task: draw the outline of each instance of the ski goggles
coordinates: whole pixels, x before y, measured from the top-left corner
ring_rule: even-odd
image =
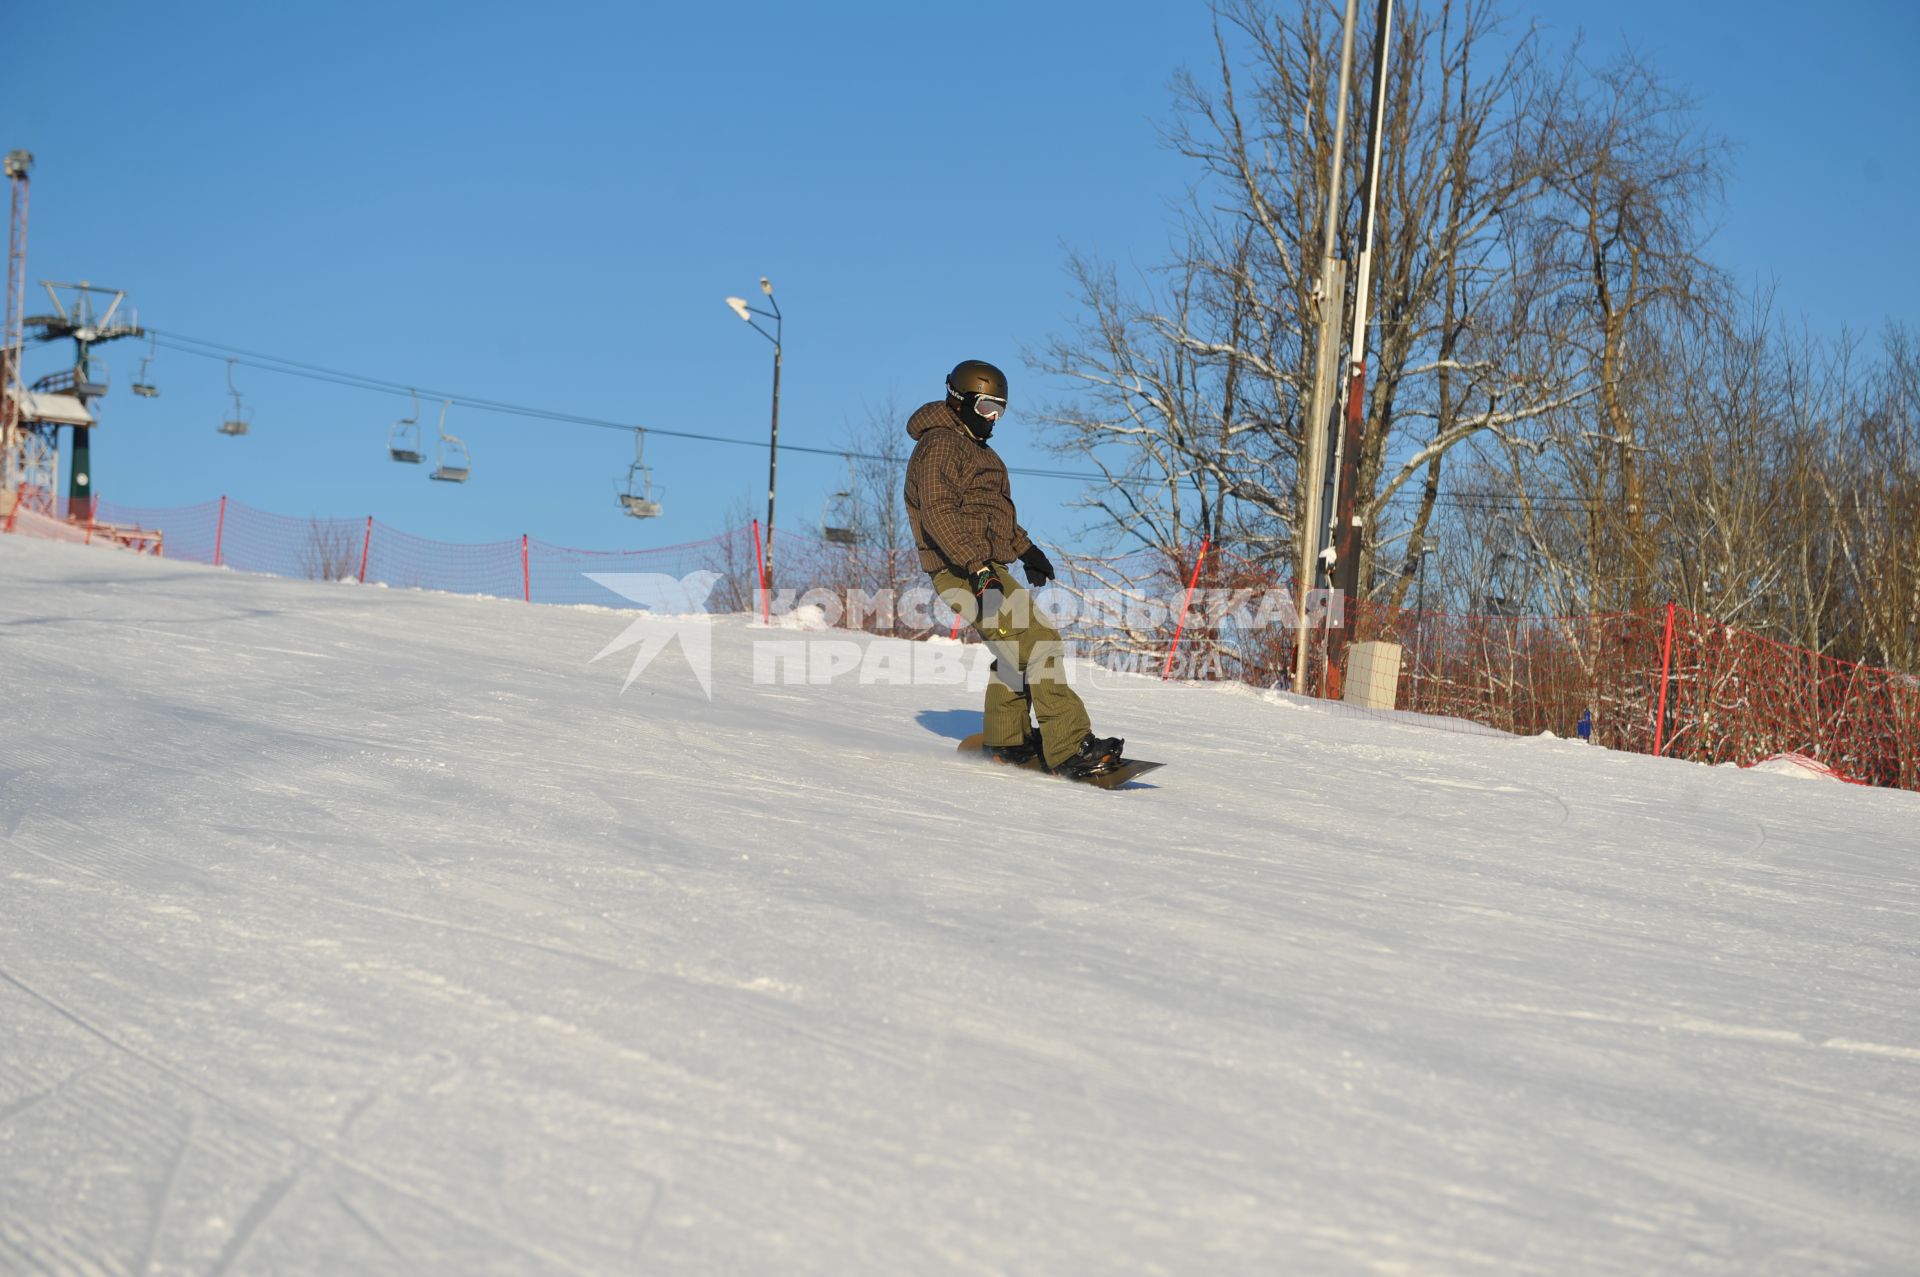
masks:
[[[1007,407],[1007,400],[976,393],[969,393],[964,400],[969,410],[984,420],[995,421],[1004,413]]]

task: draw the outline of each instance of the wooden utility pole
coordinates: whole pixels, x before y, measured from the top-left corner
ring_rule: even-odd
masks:
[[[1309,594],[1319,586],[1325,564],[1322,558],[1329,431],[1337,398],[1338,362],[1345,296],[1345,262],[1335,257],[1357,0],[1346,0],[1333,145],[1329,166],[1321,268],[1317,286],[1318,322],[1314,383],[1304,425],[1306,460],[1302,480],[1299,550],[1293,688],[1304,695],[1307,689]]]
[[[1340,436],[1338,453],[1332,584],[1344,609],[1341,626],[1329,630],[1327,661],[1328,692],[1336,690],[1332,682],[1346,643],[1352,636],[1356,608],[1363,532],[1357,490],[1366,419],[1365,365],[1372,255],[1382,156],[1388,51],[1392,36],[1393,0],[1379,0],[1376,19],[1371,111],[1371,135],[1367,154],[1362,227],[1360,234],[1346,397],[1345,427]]]

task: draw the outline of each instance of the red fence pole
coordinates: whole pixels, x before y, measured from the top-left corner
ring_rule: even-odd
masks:
[[[1210,545],[1210,534],[1203,539],[1186,592],[1181,611],[1163,670],[1163,681],[1168,679],[1181,638],[1192,598],[1206,553]]]
[[[522,543],[523,589],[523,601],[530,602],[530,571],[528,541],[528,534],[523,534]]]
[[[763,557],[759,524],[757,518],[751,522],[755,552],[758,592],[761,600],[763,615],[763,624],[770,624],[769,614],[770,604],[768,597],[765,562]]]
[[[1657,757],[1663,754],[1665,721],[1671,665],[1672,645],[1676,606],[1670,601],[1666,610],[1665,632],[1663,642],[1662,676],[1657,711],[1655,745],[1654,753]]]
[[[224,524],[224,516],[228,498],[223,494],[220,501],[216,527],[216,537],[213,560],[213,566],[222,566],[222,543]]]
[[[359,582],[364,584],[370,550],[371,533],[373,528],[373,516],[368,516],[367,520],[365,538],[363,545],[363,554],[358,576]]]

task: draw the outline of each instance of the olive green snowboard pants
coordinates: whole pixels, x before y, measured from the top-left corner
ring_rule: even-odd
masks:
[[[1030,592],[1016,582],[1005,564],[993,563],[994,571],[1007,588],[997,613],[978,617],[979,606],[965,578],[946,568],[931,574],[936,590],[951,609],[968,620],[995,656],[985,698],[984,736],[987,746],[1018,745],[1026,739],[1030,711],[1038,724],[1044,758],[1051,769],[1075,753],[1091,730],[1087,708],[1066,681],[1062,640],[1057,632],[1036,614]]]

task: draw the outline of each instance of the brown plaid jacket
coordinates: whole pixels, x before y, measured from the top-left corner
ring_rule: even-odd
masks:
[[[906,431],[917,443],[907,467],[904,496],[922,565],[930,574],[946,567],[968,576],[989,561],[1011,563],[1033,543],[1017,521],[1005,464],[991,447],[971,436],[955,409],[942,400],[920,406],[910,417]]]

